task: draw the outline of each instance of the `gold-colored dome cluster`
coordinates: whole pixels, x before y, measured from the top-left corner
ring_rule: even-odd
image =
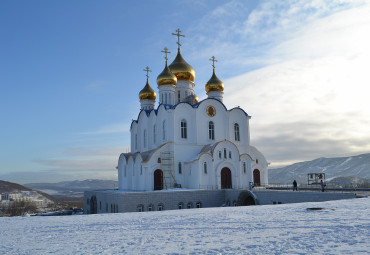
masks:
[[[147,82],[145,86],[139,93],[139,99],[142,100],[151,100],[155,101],[156,97],[157,96],[155,91],[153,90],[149,84],[148,80],[147,78]]]
[[[177,77],[172,73],[167,64],[167,60],[166,63],[164,70],[159,74],[157,78],[157,82],[158,86],[165,85],[169,85],[176,86],[177,82]]]
[[[215,73],[215,71],[213,68],[213,74],[209,81],[206,83],[205,88],[207,93],[211,91],[216,91],[223,92],[224,88],[224,85],[222,81],[218,79],[218,78]]]
[[[177,80],[184,80],[194,82],[195,78],[195,72],[192,66],[187,63],[183,58],[180,52],[180,48],[179,47],[178,52],[176,57],[174,60],[169,66],[170,71],[176,76]]]

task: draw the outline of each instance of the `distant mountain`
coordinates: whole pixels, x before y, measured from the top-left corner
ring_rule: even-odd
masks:
[[[332,158],[320,158],[310,161],[296,163],[285,167],[269,170],[269,183],[279,183],[283,184],[290,183],[295,179],[299,183],[307,183],[307,173],[325,173],[325,177],[327,182],[333,181],[338,183],[359,182],[366,182],[370,177],[370,153],[356,156]]]
[[[55,202],[56,201],[54,197],[50,196],[50,195],[40,191],[35,191],[28,187],[23,186],[19,184],[5,181],[0,180],[0,193],[16,193],[25,191],[29,191],[33,193],[34,195],[38,197],[38,199],[43,199],[43,197],[53,202]]]
[[[6,193],[17,192],[26,191],[30,191],[33,189],[29,188],[28,188],[19,184],[5,181],[0,180],[0,193]]]
[[[34,183],[24,184],[24,186],[44,192],[51,195],[55,197],[76,197],[83,196],[83,192],[87,190],[95,190],[110,189],[114,189],[118,187],[118,182],[111,180],[107,180],[87,179],[89,180],[77,181],[67,181],[55,183]]]

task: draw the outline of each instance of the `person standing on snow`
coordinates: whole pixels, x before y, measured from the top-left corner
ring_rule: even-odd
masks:
[[[295,179],[293,182],[293,191],[296,190],[297,192],[297,183]]]
[[[326,184],[324,184],[323,180],[320,181],[321,191],[324,192]]]

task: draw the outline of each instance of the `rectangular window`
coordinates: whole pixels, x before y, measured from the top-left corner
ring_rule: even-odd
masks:
[[[166,121],[164,120],[163,119],[162,128],[163,134],[162,132],[163,140],[167,139],[166,138]]]
[[[182,120],[181,123],[181,138],[186,139],[187,139],[187,124],[185,120]]]
[[[143,140],[143,143],[145,149],[146,147],[146,139],[147,133],[146,135],[146,130],[144,130],[143,137],[144,142]]]
[[[156,142],[156,125],[154,125],[153,128],[153,143],[155,146]]]
[[[224,149],[224,157],[226,160],[227,156],[227,152],[225,147]]]
[[[209,138],[210,140],[214,140],[214,124],[211,120],[209,123]]]
[[[235,123],[234,126],[234,135],[235,141],[240,141],[239,125],[238,123],[237,123]]]
[[[229,157],[231,160],[232,156],[231,154],[232,154],[230,150],[229,152]]]
[[[182,174],[182,167],[181,162],[179,162],[178,167],[178,173],[181,174]]]

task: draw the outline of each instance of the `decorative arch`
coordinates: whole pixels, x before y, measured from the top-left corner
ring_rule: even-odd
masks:
[[[260,186],[261,184],[260,174],[260,170],[258,169],[254,169],[253,172],[253,177],[254,185],[256,186]]]
[[[154,190],[162,190],[163,188],[163,171],[160,169],[156,169],[158,170],[155,170],[153,175],[154,185]]]
[[[97,214],[97,200],[96,196],[92,196],[90,200],[90,214]]]
[[[231,170],[227,167],[223,167],[221,171],[221,189],[232,189],[232,175]]]

